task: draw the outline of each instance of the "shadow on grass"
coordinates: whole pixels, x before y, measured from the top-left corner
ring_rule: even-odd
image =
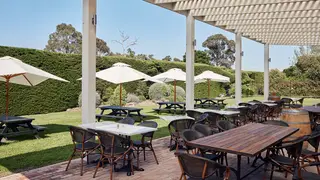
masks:
[[[34,151],[32,152],[22,154],[18,154],[14,156],[5,157],[0,159],[0,177],[9,173],[7,172],[15,173],[28,170],[45,166],[65,161],[68,159],[72,152],[73,148],[72,142],[70,140],[70,145],[55,147],[48,149],[38,151],[36,146],[34,147]],[[163,137],[168,136],[168,127],[162,127],[157,130],[154,135],[154,139],[162,138]],[[137,135],[132,137],[132,140],[140,140],[142,136]],[[9,143],[5,145],[11,145]],[[44,143],[43,146],[47,146]]]

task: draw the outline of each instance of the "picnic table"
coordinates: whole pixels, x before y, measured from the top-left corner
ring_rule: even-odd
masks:
[[[151,132],[157,131],[157,128],[153,128],[142,126],[137,126],[133,125],[125,124],[110,122],[100,122],[96,123],[93,123],[83,124],[79,126],[85,129],[90,130],[96,131],[95,130],[103,131],[109,133],[111,133],[117,135],[124,136],[130,141],[132,136],[137,135],[139,135]],[[129,166],[130,162],[129,161],[128,166],[126,166],[119,170],[127,170],[128,175],[131,175],[130,167]],[[144,169],[142,168],[137,167],[133,165],[135,171],[144,171]]]
[[[125,116],[126,117],[138,116],[140,119],[141,121],[144,116],[144,115],[141,114],[141,110],[144,110],[141,108],[132,107],[116,106],[100,106],[99,108],[101,109],[101,113],[96,115],[98,121],[99,123],[102,118],[112,118],[121,119]],[[106,110],[110,110],[112,111],[108,114],[104,114],[104,113]]]
[[[256,157],[262,152],[280,142],[284,139],[288,137],[298,131],[300,129],[294,128],[277,126],[273,125],[268,125],[256,123],[252,123],[246,125],[216,134],[195,140],[188,143],[188,145],[199,148],[234,154],[238,155],[237,156],[237,180],[243,179],[255,171],[263,165],[266,161],[262,164],[244,176],[241,177],[241,156]]]
[[[159,115],[161,112],[178,113],[176,112],[185,113],[186,105],[186,103],[184,102],[157,102],[157,103],[159,106],[160,107],[152,110],[156,111]]]
[[[39,138],[39,133],[44,131],[46,128],[41,126],[33,125],[32,124],[32,120],[33,122],[34,118],[30,118],[14,116],[0,116],[0,143],[2,139],[3,138],[14,137],[24,135],[33,135],[37,138]]]

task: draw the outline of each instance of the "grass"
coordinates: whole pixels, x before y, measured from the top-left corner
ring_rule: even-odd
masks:
[[[54,113],[29,116],[35,118],[34,124],[41,125],[47,127],[45,137],[40,139],[35,139],[31,136],[28,136],[20,138],[16,138],[13,140],[8,140],[0,145],[0,177],[5,176],[12,173],[48,165],[67,160],[72,150],[71,138],[68,129],[68,125],[77,125],[81,124],[81,112],[60,112],[58,113]],[[149,116],[147,118],[156,121],[159,125],[159,129],[155,134],[155,138],[159,138],[167,136],[168,132],[167,128],[168,122],[159,119],[158,115],[151,111],[153,107],[144,107],[143,113]],[[320,101],[315,99],[305,99],[305,105],[311,105]],[[255,99],[260,100],[264,98],[260,96],[255,96],[257,97],[243,98],[243,101],[247,101]],[[230,105],[235,104],[235,99],[229,99],[225,101]],[[134,139],[139,138],[137,135]]]

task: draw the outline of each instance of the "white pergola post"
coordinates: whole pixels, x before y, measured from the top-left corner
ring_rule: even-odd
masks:
[[[241,33],[236,33],[236,53],[235,70],[235,96],[236,104],[240,103],[242,98],[242,90],[241,75],[242,57],[242,46]]]
[[[186,109],[194,109],[194,60],[195,40],[195,20],[191,11],[187,14],[186,23]]]
[[[83,22],[82,53],[82,122],[83,124],[95,122],[95,116],[96,92],[96,79],[95,75],[96,71],[96,0],[83,0]]]
[[[269,92],[269,46],[270,45],[266,44],[264,46],[264,99],[267,100],[268,100]]]

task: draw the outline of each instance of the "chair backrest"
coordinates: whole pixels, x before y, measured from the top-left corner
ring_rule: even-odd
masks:
[[[242,102],[242,103],[237,104],[240,106],[251,106],[251,104]]]
[[[303,96],[300,100],[297,101],[303,106],[304,98]]]
[[[290,98],[282,98],[281,100],[283,103],[283,107],[291,108],[290,107],[290,106],[293,102],[294,101]]]
[[[200,123],[203,124],[207,122],[208,120],[209,115],[206,113],[204,113],[202,114],[195,119],[196,121],[196,123]]]
[[[195,124],[192,126],[192,130],[194,130],[204,135],[204,136],[208,136],[211,135],[215,133],[212,129],[212,127],[211,129],[208,125],[202,124]]]
[[[304,136],[299,138],[298,139],[291,143],[290,147],[287,147],[286,149],[289,156],[290,157],[295,158],[297,160],[301,155],[302,150],[303,146],[303,142],[308,139],[308,136]]]
[[[122,119],[117,122],[120,123],[125,124],[134,125],[135,121],[136,120],[130,117],[126,117]]]
[[[74,126],[69,126],[70,133],[72,138],[72,141],[77,144],[82,144],[86,142],[95,137],[95,133],[89,131],[80,127]]]
[[[315,152],[318,152],[319,148],[320,138],[320,132],[316,131],[315,131],[309,136],[308,141],[311,146],[315,148]]]
[[[218,121],[224,118],[223,117],[223,116],[219,114],[212,112],[208,112],[208,125],[212,128],[217,128],[216,124],[217,122]]]
[[[137,125],[140,126],[149,127],[152,128],[156,128],[158,127],[158,123],[157,123],[154,121],[145,121],[139,124]],[[154,132],[150,132],[148,133],[142,134],[142,136],[150,138],[153,138]]]
[[[94,131],[97,133],[101,150],[103,154],[106,154],[106,152],[110,153],[113,157],[116,148],[119,147],[123,148],[126,147],[124,144],[128,144],[128,140],[121,136],[120,136],[103,131],[97,130]]]
[[[201,133],[197,131],[189,129],[184,130],[181,134],[181,138],[186,142],[192,141],[203,137],[205,136]]]
[[[191,117],[195,119],[203,113],[193,110],[186,110],[186,112],[187,116]]]
[[[217,122],[217,126],[220,132],[221,130],[221,132],[225,131],[235,128],[236,126],[229,121],[227,120],[220,120],[218,121]]]
[[[214,175],[217,171],[218,169],[221,174],[226,171],[226,167],[206,158],[200,157],[198,156],[185,153],[178,153],[178,157],[179,163],[184,174],[185,174],[191,178],[200,179],[206,179],[211,176]]]
[[[189,119],[180,119],[172,121],[171,121],[168,126],[169,130],[169,132],[182,132],[183,130],[190,129],[191,127],[195,122],[195,120]]]

